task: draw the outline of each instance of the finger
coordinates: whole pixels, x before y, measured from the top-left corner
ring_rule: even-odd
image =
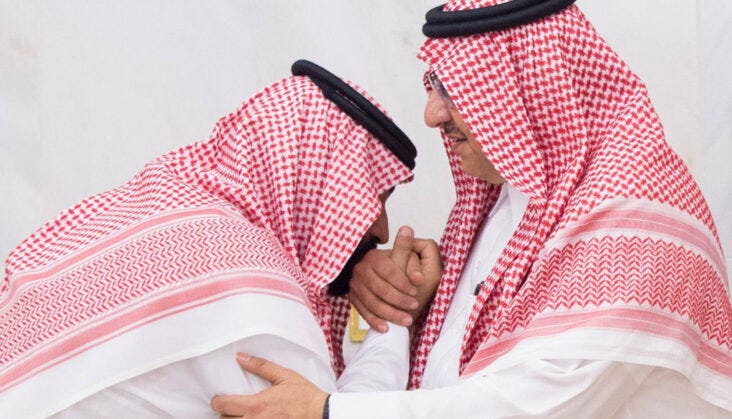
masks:
[[[376,317],[399,325],[408,326],[412,324],[412,319],[407,310],[401,310],[387,303],[369,290],[363,289],[365,290],[358,290],[360,301],[367,310]],[[363,285],[361,284],[356,285],[356,290]]]
[[[382,263],[371,265],[371,270],[375,273],[377,277],[389,283],[394,288],[400,292],[409,296],[415,296],[417,293],[417,289],[408,278],[403,268],[399,268],[391,259],[388,259]],[[368,279],[371,279],[367,272]],[[364,281],[368,283],[372,281]]]
[[[388,332],[388,326],[385,320],[379,318],[371,312],[365,304],[363,304],[361,294],[369,291],[363,287],[360,283],[352,283],[349,294],[349,298],[352,305],[363,319],[368,323],[370,327],[382,333]]]
[[[228,396],[227,394],[222,396],[215,396],[211,399],[210,404],[211,408],[217,413],[218,413],[223,417],[240,417],[248,412],[249,406],[250,396],[234,395]]]
[[[403,312],[393,308],[373,294],[370,290],[360,283],[352,285],[351,292],[352,296],[351,301],[355,308],[362,315],[369,325],[378,331],[384,333],[389,330],[387,322],[391,322],[395,324],[400,324],[406,321]]]
[[[396,308],[403,310],[411,310],[415,308],[418,303],[416,298],[412,296],[403,293],[391,284],[374,273],[369,279],[368,281],[362,281],[361,285],[368,289],[371,294]]]
[[[351,302],[353,306],[361,317],[368,323],[371,328],[381,333],[384,333],[388,331],[388,326],[386,321],[377,317],[365,306],[358,300],[353,300],[352,298]]]
[[[414,233],[412,228],[408,226],[401,226],[398,231],[391,254],[391,259],[402,272],[406,272],[406,268],[409,256],[412,252]]]
[[[411,252],[409,260],[407,266],[407,275],[409,280],[411,281],[413,285],[417,286],[421,285],[424,280],[424,276],[421,271],[421,263],[419,257],[415,252]]]
[[[394,262],[391,258],[391,250],[382,250],[376,249],[368,252],[364,257],[361,262],[355,265],[350,283],[362,282],[367,283],[378,277],[389,282],[393,286],[402,293],[413,296],[417,294],[417,289],[411,283],[402,270]]]
[[[244,370],[265,379],[274,385],[292,377],[294,373],[293,371],[274,363],[266,360],[262,358],[254,357],[241,353],[237,353],[237,361],[243,370]]]
[[[441,257],[438,244],[434,240],[428,239],[415,239],[413,241],[413,248],[415,253],[419,256],[422,266],[428,265],[431,266],[441,266]]]

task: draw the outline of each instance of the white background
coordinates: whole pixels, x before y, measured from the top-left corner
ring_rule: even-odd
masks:
[[[5,255],[21,240],[60,211],[84,197],[120,185],[140,169],[146,161],[173,148],[206,138],[215,121],[262,87],[289,74],[290,64],[298,58],[308,58],[365,88],[385,106],[419,148],[415,182],[396,191],[388,205],[392,229],[409,222],[419,235],[438,239],[455,196],[438,133],[423,126],[422,113],[425,97],[421,82],[424,67],[414,56],[423,39],[420,29],[426,10],[442,1],[412,0],[270,0],[208,1],[116,0],[80,1],[0,0],[0,255]],[[732,250],[732,220],[726,217],[732,202],[732,88],[730,81],[732,35],[725,28],[732,20],[732,3],[722,0],[630,0],[602,1],[577,1],[600,32],[645,81],[664,124],[668,140],[690,166],[710,202],[728,258]]]

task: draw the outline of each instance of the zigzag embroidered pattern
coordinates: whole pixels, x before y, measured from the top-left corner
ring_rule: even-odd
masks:
[[[544,315],[586,312],[590,319],[594,315],[601,319],[605,312],[596,308],[610,309],[615,306],[625,308],[636,306],[639,311],[651,311],[659,317],[652,319],[644,318],[646,322],[656,322],[655,331],[664,337],[678,339],[682,344],[704,345],[726,354],[727,372],[732,377],[732,340],[730,336],[732,314],[729,304],[724,304],[727,294],[713,267],[700,256],[680,246],[656,240],[633,237],[606,237],[576,243],[551,252],[535,266],[535,276],[540,277],[551,271],[563,279],[547,287],[529,281],[520,295],[515,298],[504,317],[490,331],[468,367],[472,371],[478,370],[494,359],[491,355],[496,344],[511,335],[514,345],[522,339],[522,335],[531,336],[535,327],[541,327]],[[680,320],[690,323],[691,327],[670,332],[665,330],[667,322]],[[606,256],[599,260],[586,258],[585,255],[600,252]],[[598,325],[586,319],[584,323],[574,324],[578,328]],[[566,317],[567,327],[572,327],[574,319],[570,316]],[[693,332],[696,337],[690,342],[684,333]],[[634,331],[632,322],[628,321],[622,324]],[[552,325],[559,326],[565,323],[557,320]]]
[[[90,262],[76,266],[58,276],[50,277],[14,296],[12,303],[4,307],[0,317],[0,325],[5,332],[0,342],[0,362],[4,365],[60,335],[74,330],[144,299],[158,298],[185,285],[217,272],[224,273],[239,270],[246,273],[255,270],[275,273],[287,278],[297,278],[297,272],[293,272],[284,255],[272,253],[272,240],[265,232],[254,229],[246,221],[224,218],[198,220],[187,220],[154,230],[90,257]],[[305,304],[303,293],[298,298]]]

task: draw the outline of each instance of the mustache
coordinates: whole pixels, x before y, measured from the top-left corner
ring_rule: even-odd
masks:
[[[462,137],[466,137],[463,133],[457,126],[453,121],[448,121],[442,125],[442,129],[443,135],[448,136],[454,137],[457,136]]]

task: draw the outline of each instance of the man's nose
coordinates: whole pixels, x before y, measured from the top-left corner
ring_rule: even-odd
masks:
[[[427,102],[425,106],[424,115],[425,124],[430,127],[435,128],[451,120],[452,118],[447,105],[444,100],[437,91],[433,90],[429,92]]]

